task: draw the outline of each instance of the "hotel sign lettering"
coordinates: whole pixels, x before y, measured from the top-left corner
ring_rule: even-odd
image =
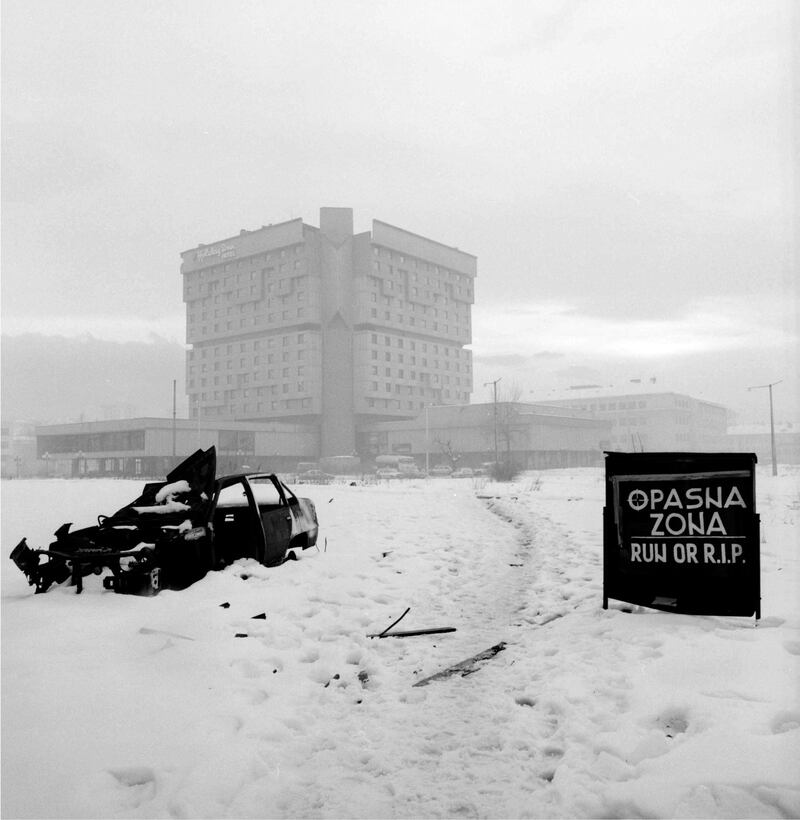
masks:
[[[230,244],[225,244],[208,247],[199,248],[196,252],[195,257],[196,261],[202,261],[211,257],[218,257],[221,259],[235,257],[237,252],[235,246]]]
[[[760,615],[759,584],[759,521],[755,509],[754,474],[756,457],[752,454],[606,453],[606,502],[604,532],[604,607],[610,598],[677,612],[703,614]]]

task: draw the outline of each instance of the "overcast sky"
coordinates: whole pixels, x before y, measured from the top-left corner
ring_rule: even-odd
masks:
[[[320,206],[352,206],[359,232],[377,218],[468,251],[478,257],[474,334],[475,401],[490,396],[482,382],[499,377],[530,399],[545,398],[577,382],[630,387],[630,379],[657,377],[659,386],[727,403],[758,419],[767,397],[746,387],[784,378],[775,395],[779,416],[800,421],[797,374],[797,134],[798,16],[789,0],[699,0],[416,2],[264,0],[257,2],[115,0],[55,2],[3,0],[2,39],[2,303],[4,332],[89,333],[104,339],[145,339],[152,333],[183,341],[180,251],[294,216],[316,225]]]

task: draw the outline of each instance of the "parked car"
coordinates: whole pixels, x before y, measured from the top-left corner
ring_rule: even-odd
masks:
[[[55,533],[56,539],[47,550],[31,549],[23,537],[10,556],[39,593],[70,578],[80,593],[84,576],[111,571],[103,580],[104,588],[121,593],[155,594],[162,588],[182,589],[203,577],[210,570],[221,569],[239,558],[252,558],[269,567],[284,562],[289,551],[314,546],[318,536],[318,520],[312,500],[298,497],[272,473],[226,475],[216,479],[216,448],[195,452],[167,476],[164,482],[146,484],[140,497],[110,516],[99,516],[97,525],[70,532],[71,523],[63,524]]]
[[[376,469],[376,477],[380,479],[393,479],[402,477],[400,472],[391,468],[384,467]]]
[[[318,469],[312,469],[298,474],[297,479],[297,483],[304,484],[328,484],[335,477]]]
[[[455,470],[451,475],[452,478],[470,478],[474,476],[474,472],[471,468],[463,467]]]
[[[433,467],[430,471],[430,475],[443,477],[448,476],[452,473],[452,468],[447,465],[441,465],[441,464]]]

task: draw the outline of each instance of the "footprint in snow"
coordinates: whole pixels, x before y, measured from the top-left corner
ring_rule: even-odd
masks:
[[[781,626],[785,623],[785,619],[779,617],[773,616],[763,618],[757,623],[759,627],[764,628],[772,628]]]
[[[244,677],[249,679],[260,677],[262,673],[261,669],[256,664],[249,660],[236,660],[231,663],[231,666],[235,669]]]
[[[677,736],[686,732],[689,726],[687,714],[681,710],[674,710],[664,713],[657,718],[656,723],[658,727],[662,729],[668,738],[672,738]]]
[[[120,786],[126,787],[135,791],[138,799],[133,805],[137,806],[146,800],[152,799],[156,791],[156,778],[154,770],[149,767],[139,766],[107,770]]]
[[[363,652],[359,647],[350,651],[346,656],[345,660],[347,664],[356,665],[360,664],[363,656]]]
[[[770,727],[773,734],[782,734],[791,731],[796,730],[800,728],[800,712],[794,711],[783,711],[776,714],[771,723]]]
[[[262,704],[269,699],[269,694],[263,690],[259,689],[248,693],[248,698],[250,705],[254,706],[258,706]]]
[[[783,647],[789,654],[796,655],[800,655],[800,641],[783,641]]]

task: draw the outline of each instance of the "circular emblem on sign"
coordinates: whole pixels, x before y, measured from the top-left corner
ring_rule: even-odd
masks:
[[[638,511],[644,509],[648,503],[648,495],[643,491],[638,489],[631,492],[628,497],[628,505],[634,510]]]

